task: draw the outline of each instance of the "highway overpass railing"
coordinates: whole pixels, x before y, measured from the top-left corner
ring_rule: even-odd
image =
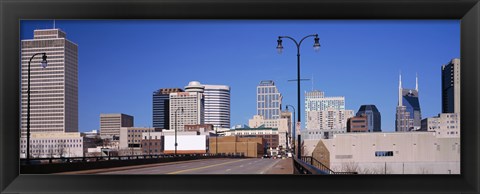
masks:
[[[294,164],[295,170],[295,174],[317,174],[321,175],[338,174],[350,175],[351,174],[359,174],[356,172],[336,172],[332,170],[323,164],[321,162],[310,156],[301,156],[300,159],[295,157],[293,162]]]
[[[33,158],[29,160],[23,159],[20,160],[20,174],[43,174],[87,170],[96,169],[117,167],[138,165],[147,164],[183,161],[200,159],[223,158],[243,158],[245,155],[225,154],[180,154],[176,156],[172,154],[166,155],[142,155],[120,156],[108,156],[86,157],[53,158]]]

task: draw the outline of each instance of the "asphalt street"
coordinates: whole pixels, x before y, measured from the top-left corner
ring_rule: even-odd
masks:
[[[218,159],[214,159],[196,160],[186,162],[178,163],[166,163],[162,165],[158,165],[154,166],[123,170],[117,170],[111,169],[113,171],[97,173],[100,174],[264,174],[280,161],[280,159],[260,159],[256,158],[250,159],[237,159],[222,158]]]

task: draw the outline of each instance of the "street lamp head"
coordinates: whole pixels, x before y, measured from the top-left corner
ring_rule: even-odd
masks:
[[[277,41],[277,43],[278,43],[276,48],[278,53],[281,54],[282,54],[283,50],[282,41],[280,37]]]
[[[183,115],[184,110],[183,106],[182,108],[181,106],[181,112]]]
[[[320,48],[319,39],[317,35],[314,39],[315,41],[313,46],[316,53],[317,52],[321,49]]]
[[[46,53],[43,53],[42,60],[41,64],[43,68],[46,68],[47,66],[47,57]]]

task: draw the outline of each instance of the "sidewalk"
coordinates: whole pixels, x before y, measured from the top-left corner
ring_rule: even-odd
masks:
[[[292,174],[294,173],[293,168],[293,162],[292,158],[287,158],[285,159],[281,159],[281,161],[280,161],[265,173],[266,174]]]

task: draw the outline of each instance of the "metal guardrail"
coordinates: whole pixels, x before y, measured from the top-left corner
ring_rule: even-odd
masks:
[[[303,174],[324,174],[322,175],[331,174],[342,174],[346,175],[355,174],[359,174],[356,172],[335,172],[314,158],[310,156],[302,156],[301,159],[295,158],[294,159],[294,165],[298,172],[298,173]]]
[[[173,158],[185,158],[189,157],[208,158],[221,158],[225,157],[232,158],[241,158],[246,157],[242,154],[234,154],[220,153],[218,154],[177,154],[176,156],[173,154],[148,155],[139,155],[117,156],[105,156],[83,157],[64,157],[42,158],[32,158],[28,160],[26,159],[20,159],[20,164],[23,165],[49,164],[60,163],[68,163],[95,162],[117,160],[125,161],[128,160],[141,160],[150,159]]]

